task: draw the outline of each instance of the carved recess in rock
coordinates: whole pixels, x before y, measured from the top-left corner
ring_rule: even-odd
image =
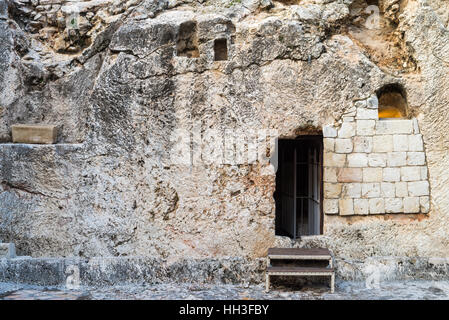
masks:
[[[189,21],[181,24],[179,28],[178,34],[177,45],[177,56],[184,56],[190,58],[195,58],[199,57],[198,43],[197,32],[197,23],[193,21]]]

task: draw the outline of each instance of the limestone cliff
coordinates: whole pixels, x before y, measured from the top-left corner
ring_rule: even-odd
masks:
[[[410,116],[417,118],[424,142],[431,194],[430,213],[410,215],[326,216],[324,235],[305,245],[327,245],[341,258],[362,260],[372,256],[449,257],[449,200],[447,186],[449,179],[449,25],[449,2],[442,0],[353,0],[314,0],[292,1],[251,0],[93,0],[89,1],[47,0],[0,0],[0,240],[15,242],[19,253],[36,256],[109,256],[138,255],[168,258],[241,256],[261,258],[273,244],[291,245],[288,240],[275,236],[274,171],[268,160],[236,165],[196,160],[196,153],[189,154],[187,165],[172,161],[171,152],[176,146],[176,133],[182,131],[203,135],[211,130],[242,132],[246,135],[255,130],[274,129],[280,137],[291,137],[308,132],[320,132],[325,125],[338,125],[355,102],[370,98],[384,85],[397,84],[406,92]],[[17,123],[46,123],[59,125],[58,143],[54,145],[30,145],[12,144],[11,125]],[[211,141],[203,136],[198,148],[205,148]]]

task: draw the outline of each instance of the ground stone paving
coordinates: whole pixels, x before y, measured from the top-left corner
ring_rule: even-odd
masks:
[[[71,290],[59,287],[43,287],[4,283],[0,283],[0,300],[128,300],[164,300],[168,299],[181,300],[219,300],[223,299],[238,300],[257,300],[261,299],[274,300],[336,300],[363,299],[376,300],[381,299],[442,300],[449,299],[449,281],[394,281],[396,282],[381,283],[379,289],[369,289],[362,282],[341,282],[337,285],[336,293],[330,294],[325,286],[305,287],[299,290],[278,286],[268,293],[265,293],[263,285],[212,285],[178,284],[137,285],[121,286],[102,288],[82,288]]]

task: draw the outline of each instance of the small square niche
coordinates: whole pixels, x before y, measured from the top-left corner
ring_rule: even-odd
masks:
[[[197,22],[189,21],[181,24],[179,31],[177,45],[177,55],[190,58],[197,58],[200,56],[198,47],[197,30]]]
[[[228,52],[227,43],[227,39],[216,39],[214,42],[214,60],[217,61],[224,61],[228,59]]]

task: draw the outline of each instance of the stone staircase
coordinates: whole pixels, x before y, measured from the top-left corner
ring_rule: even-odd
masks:
[[[15,247],[14,243],[0,243],[0,259],[2,258],[11,259],[16,257]]]
[[[333,266],[333,262],[331,253],[328,249],[322,248],[304,249],[306,248],[269,248],[267,258],[266,281],[266,291],[270,291],[270,277],[275,276],[321,276],[330,277],[330,283],[331,293],[334,293],[335,287],[335,272]],[[302,266],[298,265],[300,261],[307,261],[320,264],[327,261],[329,265],[325,266]]]

